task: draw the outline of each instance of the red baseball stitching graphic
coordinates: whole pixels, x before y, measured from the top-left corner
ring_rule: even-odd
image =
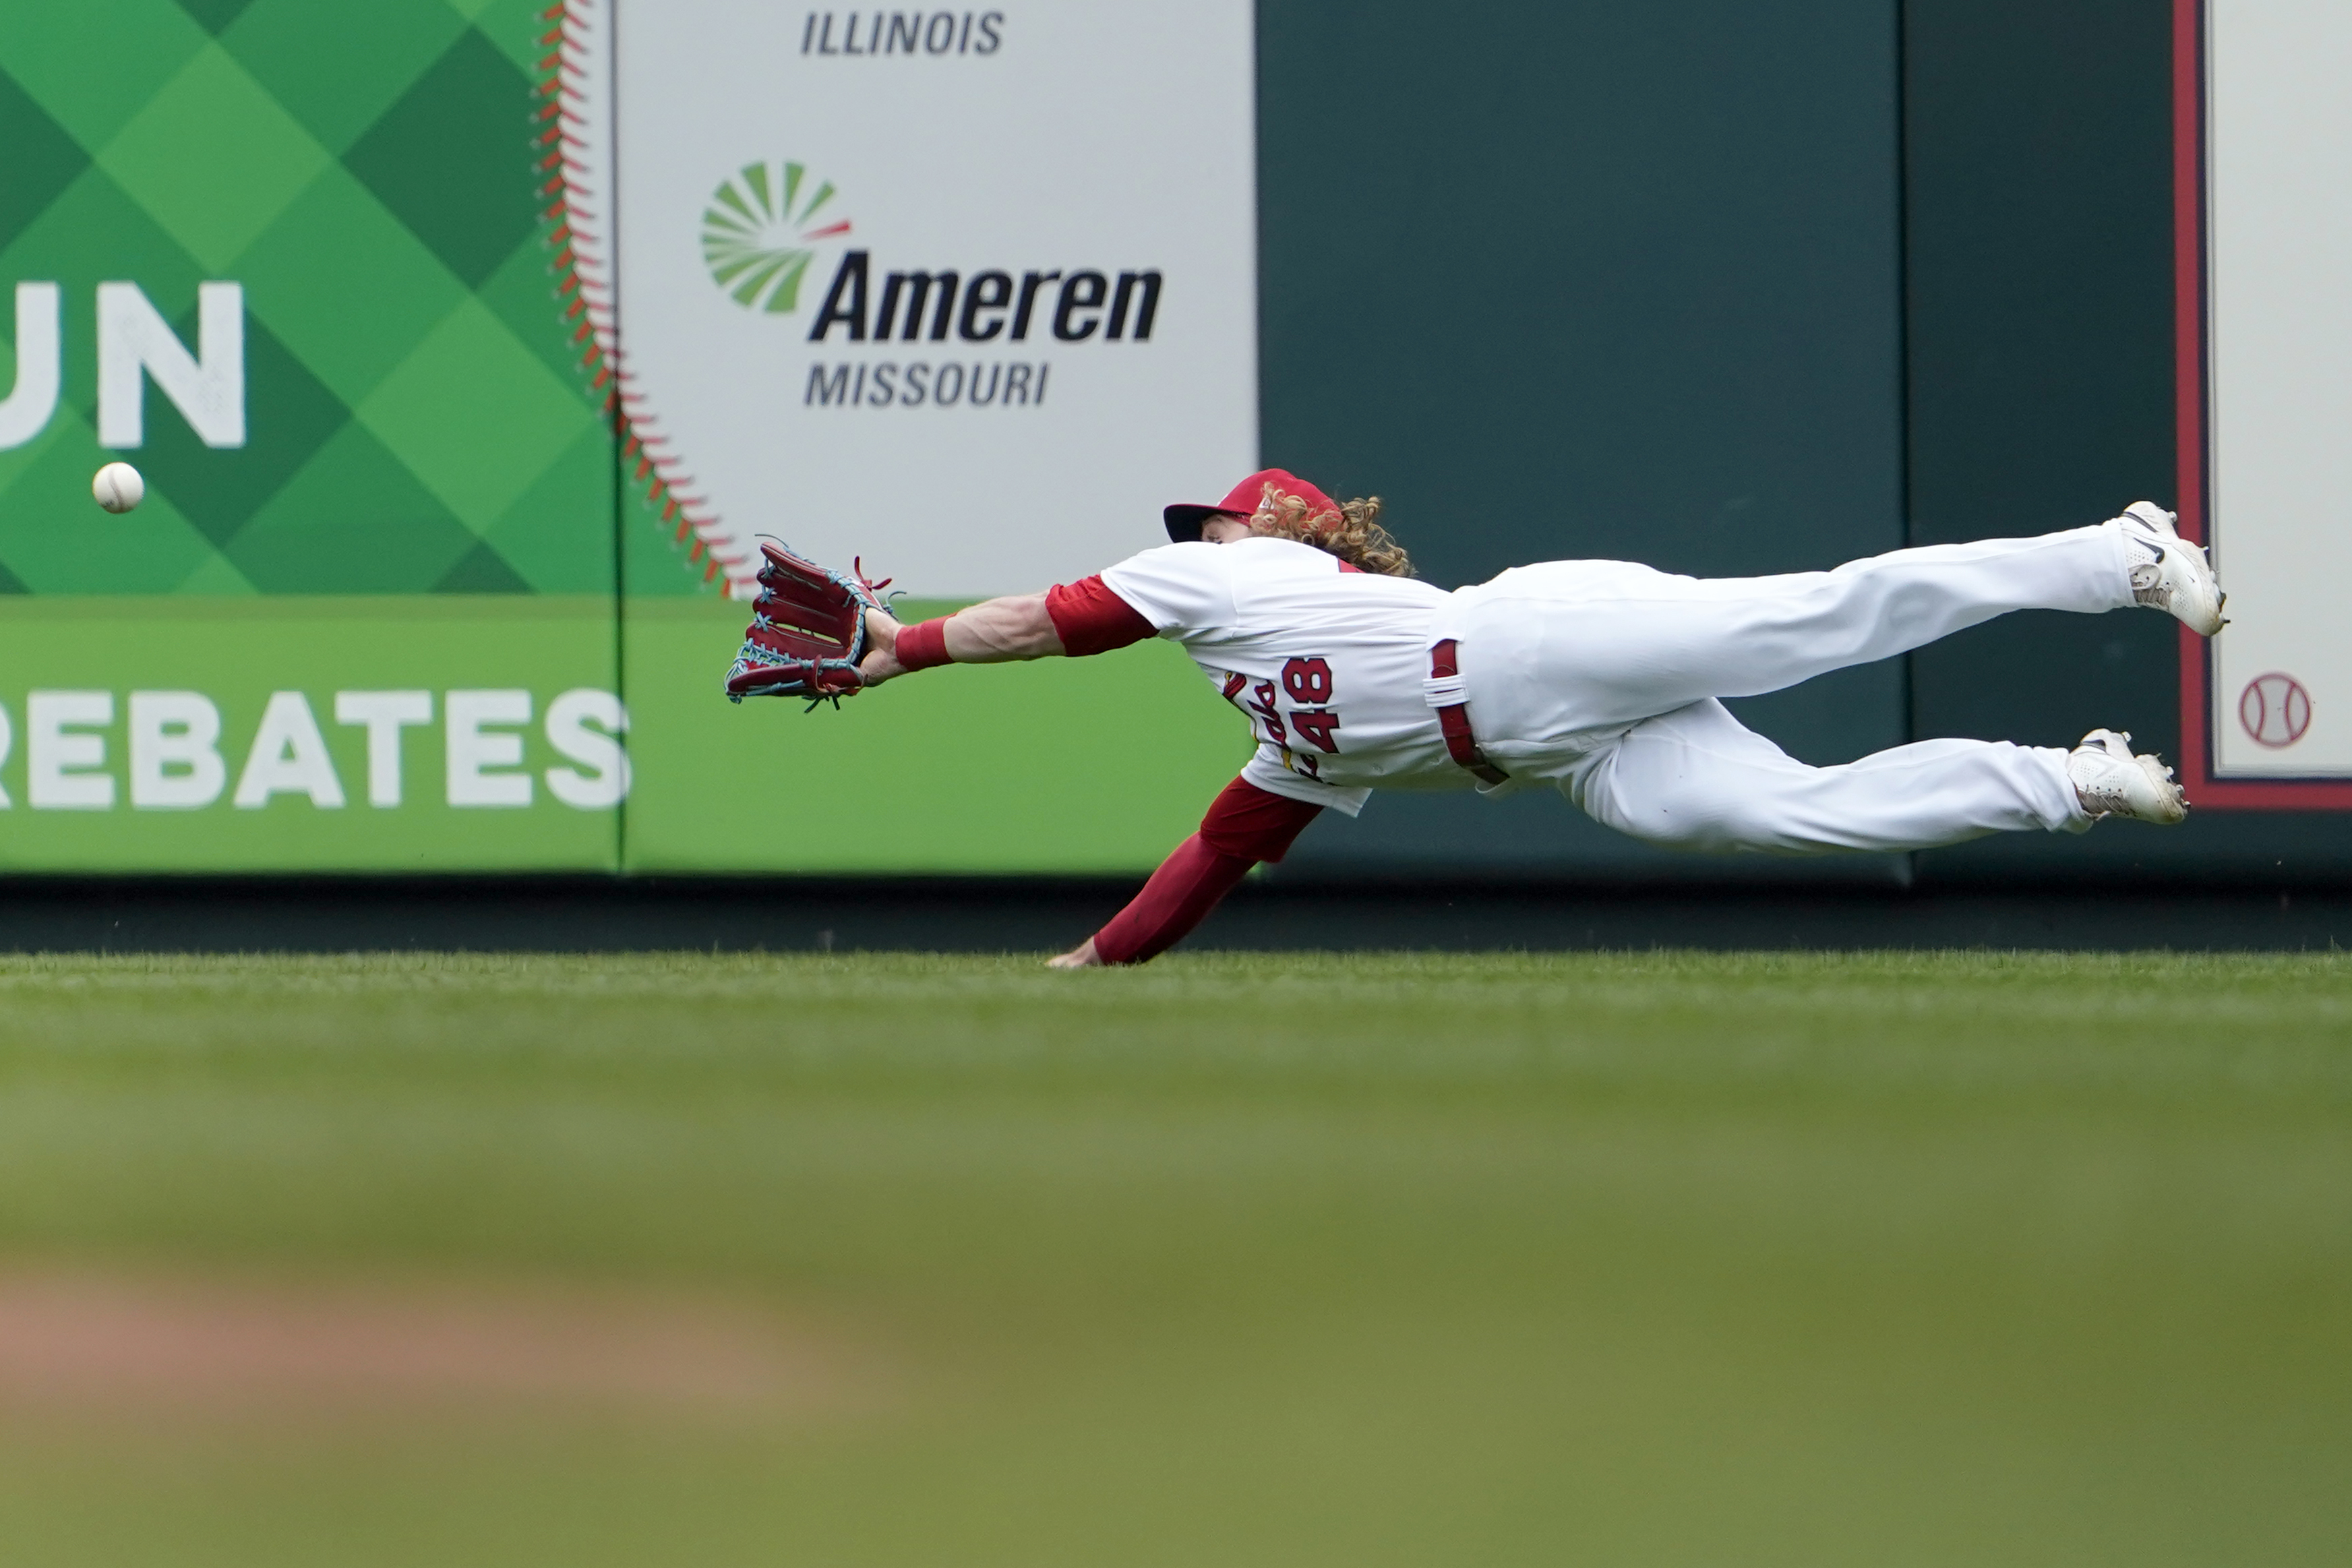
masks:
[[[619,341],[609,257],[610,234],[598,226],[596,204],[606,194],[593,189],[590,121],[583,105],[595,56],[591,31],[598,23],[596,0],[563,0],[542,13],[541,20],[553,25],[539,40],[549,52],[540,61],[538,126],[540,197],[550,203],[540,216],[550,227],[546,243],[558,252],[552,264],[565,320],[576,321],[572,342],[581,349],[580,370],[593,390],[605,391],[604,410],[619,417],[622,459],[636,458],[632,477],[649,502],[660,502],[662,523],[677,522],[676,541],[690,542],[688,561],[706,560],[705,583],[725,574],[731,596],[748,599],[756,594],[757,556],[730,542],[720,520],[661,429],[646,392],[625,363]]]
[[[2275,670],[2257,677],[2243,689],[2239,703],[2239,718],[2247,734],[2259,744],[2270,749],[2284,749],[2296,743],[2309,729],[2312,709],[2308,691],[2294,678]]]

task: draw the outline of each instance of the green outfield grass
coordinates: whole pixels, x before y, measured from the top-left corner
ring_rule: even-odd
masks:
[[[2352,963],[2333,957],[1659,956],[1184,956],[1134,973],[1047,975],[1033,957],[127,959],[0,962],[0,1319],[59,1281],[161,1307],[207,1289],[247,1302],[446,1300],[667,1302],[751,1323],[815,1370],[759,1400],[583,1394],[176,1405],[140,1384],[0,1387],[0,1560],[9,1563],[919,1565],[1664,1564],[2340,1564],[2352,1552]]]

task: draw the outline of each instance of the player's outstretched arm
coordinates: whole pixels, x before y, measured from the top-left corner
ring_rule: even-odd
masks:
[[[859,666],[862,683],[871,688],[907,672],[944,663],[988,663],[1019,661],[1063,655],[1066,649],[1048,610],[1045,593],[992,599],[931,622],[908,628],[882,611],[867,611],[866,626],[873,647]]]
[[[881,610],[867,610],[866,626],[872,650],[859,663],[862,684],[875,686],[900,675],[943,664],[1010,662],[1057,656],[1082,657],[1108,651],[1152,637],[1156,628],[1095,576],[1037,594],[996,598],[919,626],[904,626]]]

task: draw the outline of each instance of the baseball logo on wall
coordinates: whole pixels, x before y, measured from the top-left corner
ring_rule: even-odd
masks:
[[[977,13],[795,11],[747,0],[668,0],[659,7],[572,0],[564,12],[562,102],[567,134],[561,197],[589,321],[613,372],[640,480],[660,516],[698,535],[718,573],[748,592],[765,533],[821,559],[863,554],[924,596],[974,597],[1072,577],[1152,540],[1163,496],[1255,464],[1255,268],[1252,8],[1242,0],[1093,6],[1073,0]]]
[[[2310,728],[2311,700],[2304,686],[2291,676],[2271,671],[2248,683],[2240,698],[2239,715],[2246,734],[2258,744],[2273,749],[2284,749],[2300,741]]]

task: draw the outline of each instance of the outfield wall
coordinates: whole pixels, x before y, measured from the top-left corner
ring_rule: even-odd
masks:
[[[1079,574],[1155,542],[1162,500],[1219,492],[1257,462],[1252,14],[1240,0],[916,13],[793,11],[751,1],[102,0],[0,14],[0,268],[15,374],[0,432],[0,867],[40,871],[476,871],[1114,872],[1152,865],[1246,751],[1182,658],[1157,646],[1102,664],[947,674],[824,716],[721,699],[763,535],[896,576],[911,613]],[[119,456],[146,475],[145,504],[118,518],[91,504],[91,471]],[[1191,107],[1201,81],[1234,84],[1223,106]]]
[[[931,608],[1087,571],[1155,540],[1160,500],[1213,494],[1262,457],[1346,493],[1379,492],[1429,577],[1452,584],[1528,558],[1615,554],[1716,574],[1815,566],[1898,544],[2084,521],[2141,494],[2176,499],[2171,0],[2096,0],[2060,16],[2007,0],[1493,7],[1472,19],[1386,0],[856,13],[702,0],[575,5],[550,18],[541,0],[92,0],[0,14],[0,324],[17,374],[0,413],[0,867],[52,871],[656,871],[1118,874],[1150,866],[1246,752],[1247,737],[1172,650],[931,677],[824,715],[719,697],[757,534],[866,560]],[[1424,874],[1876,883],[2032,875],[2261,876],[2352,867],[2352,827],[2335,811],[2206,812],[2180,833],[1990,842],[1920,857],[1707,860],[1634,846],[1544,799],[1391,796],[1304,838],[1284,877]],[[1739,705],[1748,720],[1813,762],[1943,732],[2061,743],[2102,722],[2178,750],[2183,667],[2168,622],[2017,616],[1921,654]],[[147,504],[112,519],[88,500],[89,472],[118,455],[148,476]]]

